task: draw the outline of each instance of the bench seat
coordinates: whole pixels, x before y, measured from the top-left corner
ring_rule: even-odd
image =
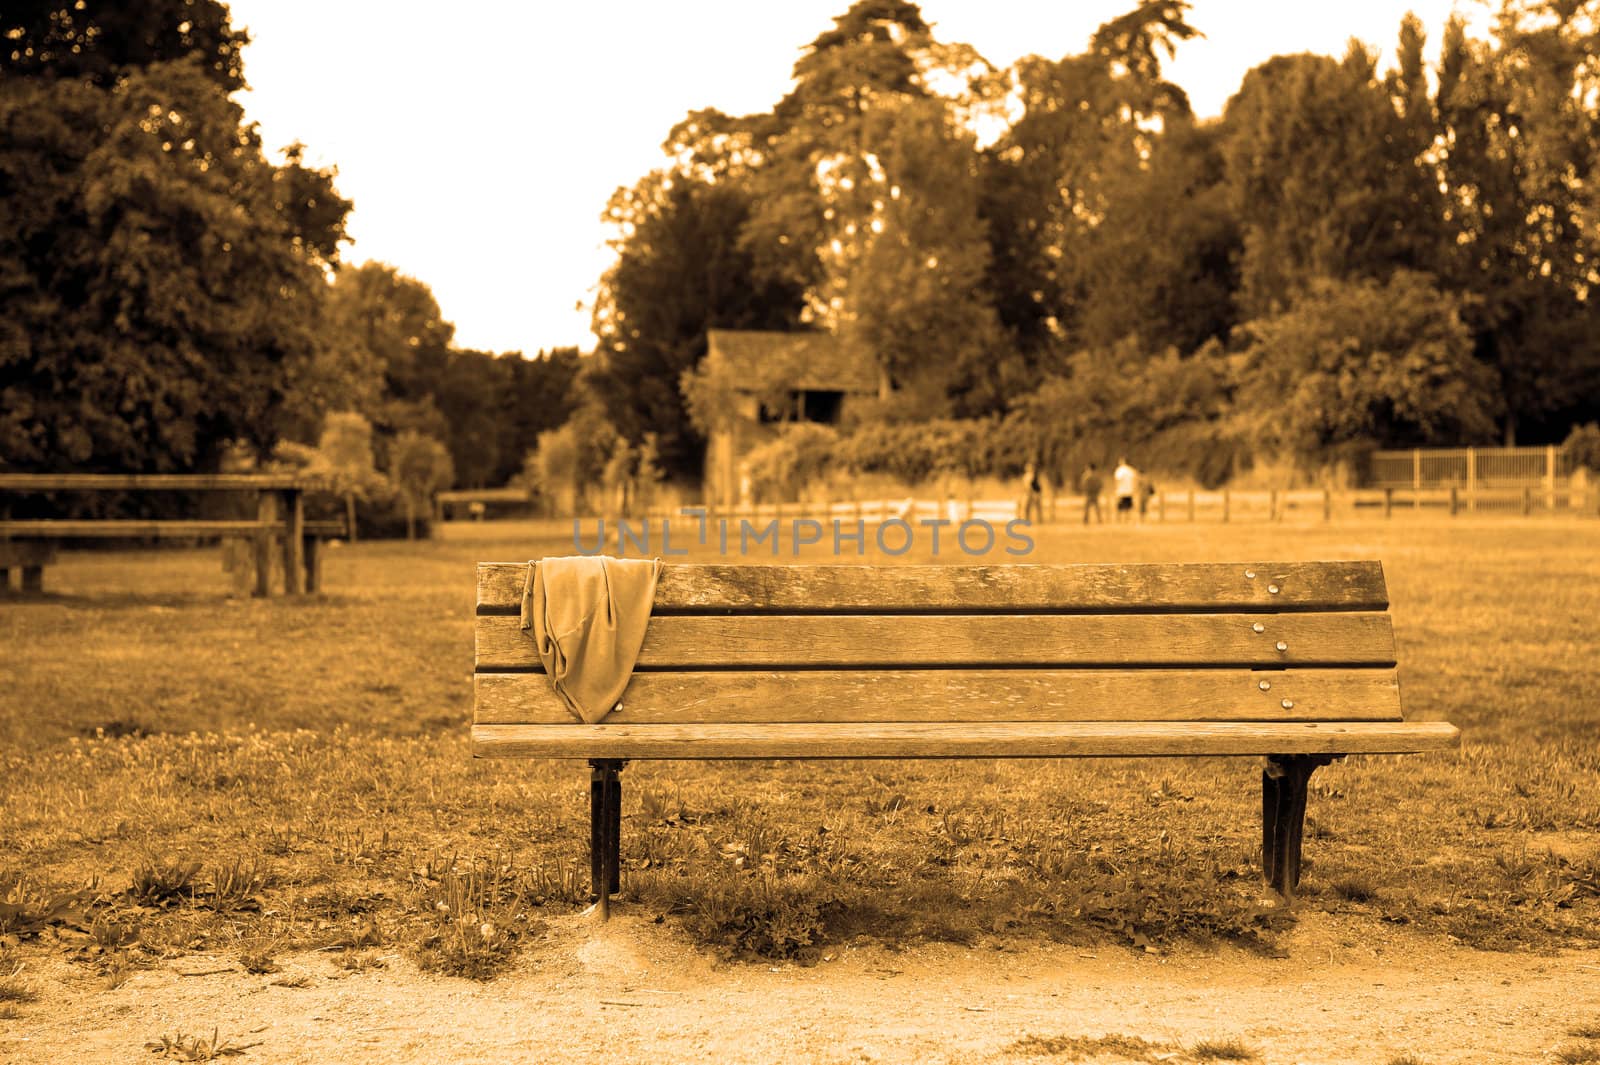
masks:
[[[187,492],[231,492],[253,494],[256,520],[128,519],[40,519],[0,520],[0,596],[10,591],[10,568],[21,568],[21,591],[35,595],[44,591],[44,568],[55,563],[58,541],[119,538],[152,540],[227,537],[247,538],[254,541],[255,595],[270,595],[270,559],[275,541],[281,553],[284,594],[291,595],[318,591],[321,583],[321,539],[344,534],[342,522],[304,522],[304,494],[312,485],[297,474],[38,474],[0,473],[0,493]],[[0,499],[0,519],[9,513]]]
[[[95,539],[186,540],[216,537],[237,537],[257,540],[257,566],[261,566],[269,540],[281,541],[290,572],[303,566],[304,576],[287,579],[288,588],[316,592],[321,586],[321,540],[345,536],[343,521],[301,521],[297,538],[291,535],[291,523],[274,520],[25,519],[0,521],[0,596],[9,592],[9,569],[18,568],[22,574],[22,591],[30,593],[43,592],[43,569],[56,563],[61,541]],[[258,581],[257,594],[265,594],[264,581]]]

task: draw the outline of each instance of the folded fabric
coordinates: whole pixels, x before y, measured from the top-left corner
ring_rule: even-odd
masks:
[[[578,719],[592,724],[605,718],[615,707],[628,684],[641,647],[653,605],[656,584],[663,565],[661,560],[627,560],[604,556],[549,557],[529,564],[522,604],[521,628],[535,643],[541,661],[558,696]]]

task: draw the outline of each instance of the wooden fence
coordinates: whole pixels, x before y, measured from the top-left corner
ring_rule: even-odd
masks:
[[[1293,490],[1194,490],[1157,492],[1147,500],[1143,513],[1133,519],[1149,523],[1323,521],[1432,515],[1550,515],[1593,516],[1600,512],[1600,487],[1579,477],[1557,486],[1467,490],[1457,487],[1416,489],[1391,487],[1356,490],[1309,489]],[[881,522],[897,518],[912,523],[942,519],[951,521],[984,520],[996,525],[1019,517],[1017,500],[945,501],[903,498],[830,502],[808,501],[762,504],[731,508],[689,508],[695,518],[760,521],[799,519]],[[1056,524],[1084,521],[1084,496],[1063,494],[1045,501],[1045,520]],[[656,508],[648,513],[650,521],[685,518],[684,510]],[[1104,523],[1115,523],[1114,500],[1102,498],[1098,516]]]

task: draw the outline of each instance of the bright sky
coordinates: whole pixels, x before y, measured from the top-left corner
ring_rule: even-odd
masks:
[[[596,281],[611,260],[599,217],[610,194],[661,164],[660,143],[689,110],[711,107],[736,115],[769,109],[786,91],[799,52],[849,6],[850,0],[674,0],[616,0],[605,4],[504,0],[448,7],[405,0],[229,0],[235,23],[249,29],[244,106],[272,149],[300,139],[312,164],[338,166],[338,189],[354,202],[346,261],[382,260],[431,286],[462,347],[531,353],[560,345],[594,346],[588,326]],[[1189,20],[1207,36],[1184,44],[1167,70],[1203,116],[1218,115],[1245,71],[1273,55],[1307,51],[1341,55],[1352,35],[1391,52],[1402,14],[1414,9],[1428,29],[1430,62],[1447,15],[1458,5],[1477,23],[1483,16],[1482,0],[1446,0],[1244,3],[1237,0],[1195,0]],[[1082,51],[1096,26],[1134,6],[1131,0],[925,0],[920,7],[940,39],[970,43],[998,67],[1030,53],[1054,58]]]

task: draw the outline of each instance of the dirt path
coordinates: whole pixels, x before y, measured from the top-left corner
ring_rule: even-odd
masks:
[[[25,971],[42,997],[16,1020],[0,1021],[0,1062],[21,1064],[155,1061],[143,1044],[164,1034],[219,1032],[250,1047],[240,1063],[508,1063],[553,1061],[730,1063],[1190,1061],[1197,1040],[1240,1039],[1269,1064],[1386,1065],[1406,1054],[1425,1064],[1548,1062],[1576,1024],[1600,1025],[1600,955],[1579,952],[1552,957],[1480,953],[1324,915],[1308,915],[1283,943],[1287,957],[1268,958],[1232,949],[1153,956],[1121,948],[928,946],[898,953],[875,947],[840,950],[815,967],[715,963],[666,928],[623,914],[604,927],[583,916],[554,921],[517,970],[487,984],[423,975],[400,955],[387,955],[385,967],[343,976],[325,953],[280,959],[285,971],[268,977],[243,974],[228,958],[194,956],[134,975],[112,991],[64,962],[36,962]],[[1150,1045],[1081,1042],[1107,1036],[1131,1037]],[[303,989],[273,984],[292,975],[310,979]],[[230,967],[232,972],[180,975]]]

